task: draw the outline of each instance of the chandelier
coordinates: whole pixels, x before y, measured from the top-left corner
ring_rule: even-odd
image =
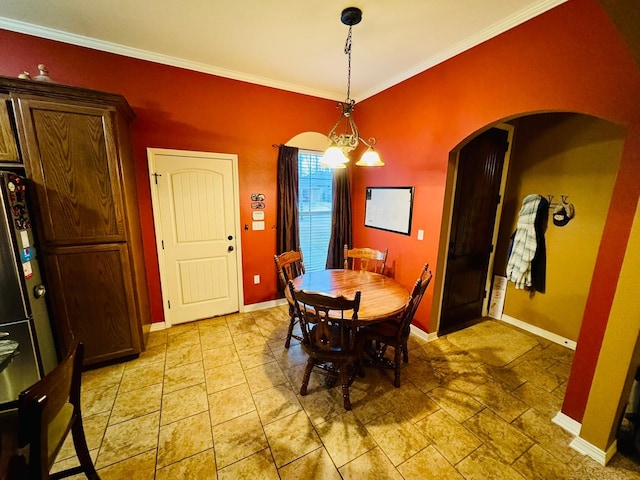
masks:
[[[353,118],[353,113],[355,109],[355,101],[350,98],[351,67],[352,27],[360,22],[362,18],[362,11],[354,6],[342,10],[341,17],[342,23],[349,26],[348,33],[344,49],[345,54],[348,55],[348,67],[347,94],[345,102],[338,102],[337,107],[341,109],[341,115],[327,136],[331,143],[321,159],[321,163],[332,168],[346,168],[345,164],[349,161],[348,153],[354,150],[361,142],[368,148],[356,165],[361,166],[384,166],[379,154],[373,149],[377,139],[372,137],[365,141],[360,135],[356,124]],[[336,133],[342,123],[346,124],[343,133]]]

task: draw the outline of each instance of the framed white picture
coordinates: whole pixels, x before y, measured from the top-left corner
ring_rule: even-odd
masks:
[[[411,225],[414,187],[366,187],[366,193],[365,216],[365,226],[407,235],[411,235]]]

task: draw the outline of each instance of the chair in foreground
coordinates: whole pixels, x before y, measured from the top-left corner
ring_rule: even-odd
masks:
[[[288,282],[294,278],[305,273],[302,251],[300,247],[297,251],[293,250],[285,252],[279,255],[274,255],[274,259],[279,279],[284,291],[285,296],[289,304],[289,308],[290,322],[288,332],[285,343],[285,348],[289,348],[292,337],[300,341],[302,340],[302,337],[293,334],[293,329],[298,321],[293,306],[293,302],[289,295]]]
[[[348,269],[366,271],[370,271],[375,273],[384,274],[386,261],[388,252],[388,248],[382,251],[366,247],[348,249],[348,245],[344,245],[344,269]]]
[[[415,284],[403,312],[399,317],[390,319],[368,326],[363,329],[366,344],[370,345],[373,341],[375,348],[371,354],[374,366],[394,369],[394,385],[400,388],[401,356],[404,363],[408,363],[408,340],[410,333],[410,327],[416,311],[432,278],[432,273],[429,269],[429,265],[425,264],[420,275]],[[384,358],[385,353],[388,346],[394,347],[394,361],[390,362]]]
[[[362,355],[362,338],[358,335],[357,322],[361,294],[358,290],[352,300],[342,297],[333,297],[318,293],[313,293],[302,290],[296,291],[290,281],[289,289],[294,302],[294,308],[299,319],[303,335],[302,348],[309,355],[299,395],[306,396],[310,375],[315,366],[319,372],[329,376],[329,385],[338,375],[341,380],[344,410],[351,410],[349,388],[356,374],[361,367],[360,362]]]
[[[9,478],[39,480],[64,478],[83,472],[90,480],[100,480],[89,453],[82,422],[80,394],[81,384],[81,371],[84,349],[81,343],[76,345],[67,356],[56,368],[35,384],[20,394],[18,401],[18,446],[22,449],[28,446],[28,462],[21,456],[12,457]],[[71,430],[75,449],[80,465],[67,470],[49,475],[49,472],[67,436]]]

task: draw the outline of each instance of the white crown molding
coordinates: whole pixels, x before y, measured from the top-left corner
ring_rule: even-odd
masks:
[[[148,51],[53,29],[11,19],[0,17],[0,28],[30,35],[134,58],[245,82],[331,100],[339,100],[343,98],[343,92],[321,90],[223,68]],[[542,0],[537,3],[529,6],[473,35],[468,37],[409,69],[395,75],[361,94],[355,95],[361,101],[416,75],[516,26],[563,3],[568,0]]]
[[[0,27],[7,30],[83,47],[171,66],[245,82],[311,96],[333,100],[338,100],[342,97],[342,93],[315,89],[276,80],[201,63],[161,54],[84,36],[61,31],[28,23],[0,17]]]
[[[500,21],[474,34],[416,65],[410,69],[395,75],[389,78],[385,81],[359,95],[361,101],[374,95],[437,65],[496,36],[509,30],[555,7],[564,3],[569,0],[543,0],[541,2],[531,5]]]

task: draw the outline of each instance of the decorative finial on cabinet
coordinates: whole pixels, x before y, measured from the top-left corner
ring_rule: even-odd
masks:
[[[31,80],[32,79],[29,73],[29,72],[24,71],[24,72],[18,75],[18,78],[21,79]]]
[[[43,64],[39,64],[38,67],[40,74],[34,77],[33,79],[37,81],[54,83],[53,82],[53,80],[49,77],[48,73],[49,73],[45,65]]]

